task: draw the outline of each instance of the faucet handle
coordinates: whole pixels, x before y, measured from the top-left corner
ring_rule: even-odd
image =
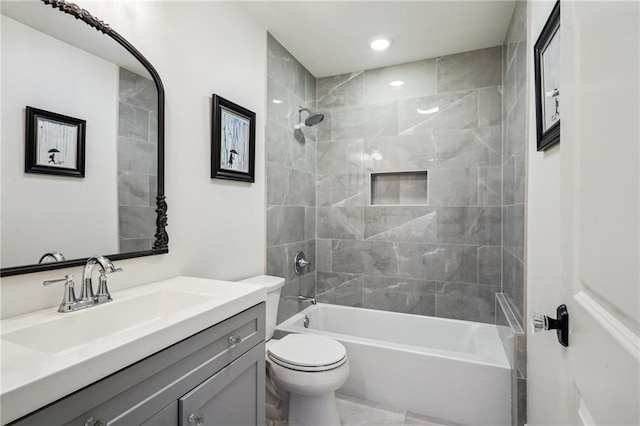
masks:
[[[73,279],[74,275],[70,274],[62,278],[43,281],[43,285],[46,286],[53,285],[51,284],[62,282],[69,283],[70,281],[72,285],[73,283]]]
[[[107,272],[103,271],[100,271],[99,284],[97,292],[95,296],[97,304],[108,302],[112,300],[112,298],[109,292],[107,285],[107,275],[106,277]],[[118,272],[123,270],[121,269],[117,270],[112,271],[114,272]]]
[[[63,278],[43,281],[43,286],[48,286],[55,283],[61,282],[65,281],[65,289],[62,301],[59,307],[58,312],[68,312],[72,311],[74,306],[77,302],[77,299],[75,295],[74,286],[73,275],[69,274]]]

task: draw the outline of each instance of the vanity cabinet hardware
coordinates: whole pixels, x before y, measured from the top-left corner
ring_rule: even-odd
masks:
[[[95,419],[94,417],[90,417],[84,422],[84,426],[106,426],[107,424],[107,422],[103,419]]]
[[[188,418],[189,423],[195,424],[197,426],[202,426],[204,423],[204,416],[201,412],[197,414],[191,414]]]
[[[230,347],[232,348],[238,345],[242,341],[242,337],[241,336],[237,336],[231,335],[228,340],[229,342]]]

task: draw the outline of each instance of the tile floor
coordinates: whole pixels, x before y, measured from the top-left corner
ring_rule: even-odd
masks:
[[[361,400],[340,394],[336,394],[338,409],[343,426],[442,426],[465,426],[459,424],[423,416],[402,410],[391,408],[369,401]],[[274,422],[267,420],[267,426],[288,426],[286,421],[278,422]],[[325,425],[328,426],[336,426],[334,425]]]
[[[343,426],[407,426],[411,425],[444,426],[460,426],[453,423],[447,422],[418,415],[405,411],[382,406],[373,402],[356,399],[345,395],[337,394],[337,402],[339,411]]]

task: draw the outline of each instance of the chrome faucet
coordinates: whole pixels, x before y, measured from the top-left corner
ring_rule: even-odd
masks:
[[[80,301],[86,301],[93,300],[95,304],[107,302],[112,300],[107,287],[107,279],[106,274],[109,274],[122,271],[122,268],[116,268],[110,260],[104,256],[95,256],[90,258],[89,258],[83,269],[82,286]],[[92,277],[93,270],[96,265],[100,265],[100,270],[99,285],[97,294],[94,294],[93,288]]]
[[[47,286],[59,282],[65,282],[65,294],[57,312],[71,312],[111,301],[112,299],[107,287],[107,279],[106,275],[115,272],[120,272],[123,268],[116,268],[110,260],[103,256],[94,256],[89,259],[84,267],[82,282],[83,286],[80,298],[76,298],[74,288],[73,275],[68,275],[64,278],[44,281],[43,285]],[[93,269],[96,265],[100,265],[100,271],[99,286],[96,294],[94,294],[92,282],[92,277]]]
[[[50,263],[61,262],[66,260],[65,256],[61,253],[56,251],[52,251],[46,253],[42,255],[38,263],[41,264],[46,263]]]
[[[302,303],[309,302],[313,305],[316,305],[317,302],[315,297],[311,297],[299,295],[298,298],[299,303]]]

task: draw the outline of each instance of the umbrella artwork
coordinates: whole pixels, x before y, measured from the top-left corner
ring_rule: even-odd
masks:
[[[213,99],[212,130],[212,164],[211,177],[213,178],[254,182],[255,166],[255,113],[241,106],[214,94]]]
[[[77,137],[77,127],[41,118],[38,121],[38,133],[39,163],[54,166],[66,166],[75,164],[75,148]]]
[[[249,158],[248,160],[250,122],[247,118],[241,116],[231,111],[224,109],[222,111],[222,128],[221,130],[222,144],[221,150],[225,153],[229,153],[226,157],[226,163],[220,164],[223,168],[231,170],[237,170],[245,173],[249,171]]]
[[[49,159],[48,163],[55,164],[53,165],[58,165],[62,164],[62,161],[60,160],[56,160],[55,154],[61,152],[57,149],[53,148],[48,150],[49,155]]]
[[[87,121],[39,109],[27,107],[27,125],[26,152],[27,158],[25,172],[30,173],[65,175],[80,177],[84,177],[85,127]]]

